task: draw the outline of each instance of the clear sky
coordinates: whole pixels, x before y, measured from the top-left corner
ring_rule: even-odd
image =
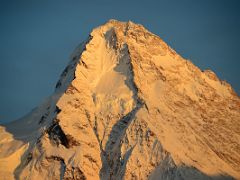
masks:
[[[21,117],[38,105],[41,101],[52,93],[61,72],[67,64],[69,56],[76,46],[87,37],[90,31],[95,27],[111,19],[126,21],[130,20],[142,24],[152,32],[158,35],[180,54],[185,58],[189,59],[196,65],[202,69],[211,69],[222,79],[230,82],[239,95],[240,92],[240,0],[142,0],[89,0],[85,1],[81,0],[0,0],[0,113],[0,122],[8,122]]]

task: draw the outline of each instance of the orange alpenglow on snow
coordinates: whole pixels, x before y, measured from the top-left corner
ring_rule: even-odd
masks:
[[[141,25],[130,22],[122,22],[111,20],[105,24],[93,30],[87,40],[78,46],[73,53],[68,65],[63,72],[56,86],[55,92],[40,105],[21,119],[5,125],[0,126],[0,179],[105,179],[159,179],[163,180],[222,179],[240,179],[240,100],[229,84],[218,79],[216,75],[210,70],[202,71],[189,61],[181,57],[160,38],[147,30]]]

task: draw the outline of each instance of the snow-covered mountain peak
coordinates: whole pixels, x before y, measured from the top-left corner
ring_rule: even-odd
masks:
[[[159,37],[150,32],[141,25],[130,22],[122,22],[115,20],[111,20],[104,24],[94,29],[86,40],[75,49],[67,66],[61,75],[54,93],[39,106],[23,118],[9,124],[1,126],[0,133],[2,138],[0,142],[0,174],[7,179],[137,179],[225,179],[240,178],[240,99],[234,92],[229,84],[218,79],[216,75],[210,70],[202,71],[190,62],[179,55]]]

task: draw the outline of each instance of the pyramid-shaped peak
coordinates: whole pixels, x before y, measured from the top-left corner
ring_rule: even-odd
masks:
[[[181,57],[160,38],[149,31],[141,25],[130,21],[124,22],[112,19],[104,24],[94,29],[87,40],[82,43],[74,52],[68,65],[64,70],[56,86],[56,90],[48,100],[21,119],[4,127],[0,127],[0,137],[5,140],[0,142],[0,168],[0,174],[7,179],[58,179],[127,179],[197,179],[201,180],[210,179],[240,179],[240,143],[239,139],[240,115],[240,98],[233,93],[230,85],[226,85],[212,71],[202,71],[189,61]],[[9,162],[14,162],[9,166]]]
[[[104,24],[94,29],[93,30],[90,35],[93,37],[101,37],[105,38],[108,42],[113,42],[119,45],[118,47],[122,47],[123,44],[128,45],[128,47],[140,47],[136,49],[139,49],[140,51],[144,50],[145,51],[145,55],[149,54],[150,55],[164,55],[169,54],[172,56],[177,57],[181,57],[172,49],[158,36],[152,33],[143,26],[143,25],[135,23],[131,21],[124,22],[113,19],[111,19]],[[97,42],[101,39],[95,38],[93,38],[92,43],[90,43],[91,45],[94,41],[97,45]]]

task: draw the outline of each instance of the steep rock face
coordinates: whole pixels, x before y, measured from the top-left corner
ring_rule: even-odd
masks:
[[[23,179],[141,179],[240,179],[240,99],[226,82],[221,82],[212,71],[208,70],[203,72],[189,61],[184,59],[173,50],[162,40],[157,36],[146,30],[143,26],[129,22],[122,22],[111,20],[105,24],[93,30],[88,39],[75,50],[68,65],[57,83],[55,93],[39,106],[26,116],[19,120],[1,127],[0,156],[0,177]]]

